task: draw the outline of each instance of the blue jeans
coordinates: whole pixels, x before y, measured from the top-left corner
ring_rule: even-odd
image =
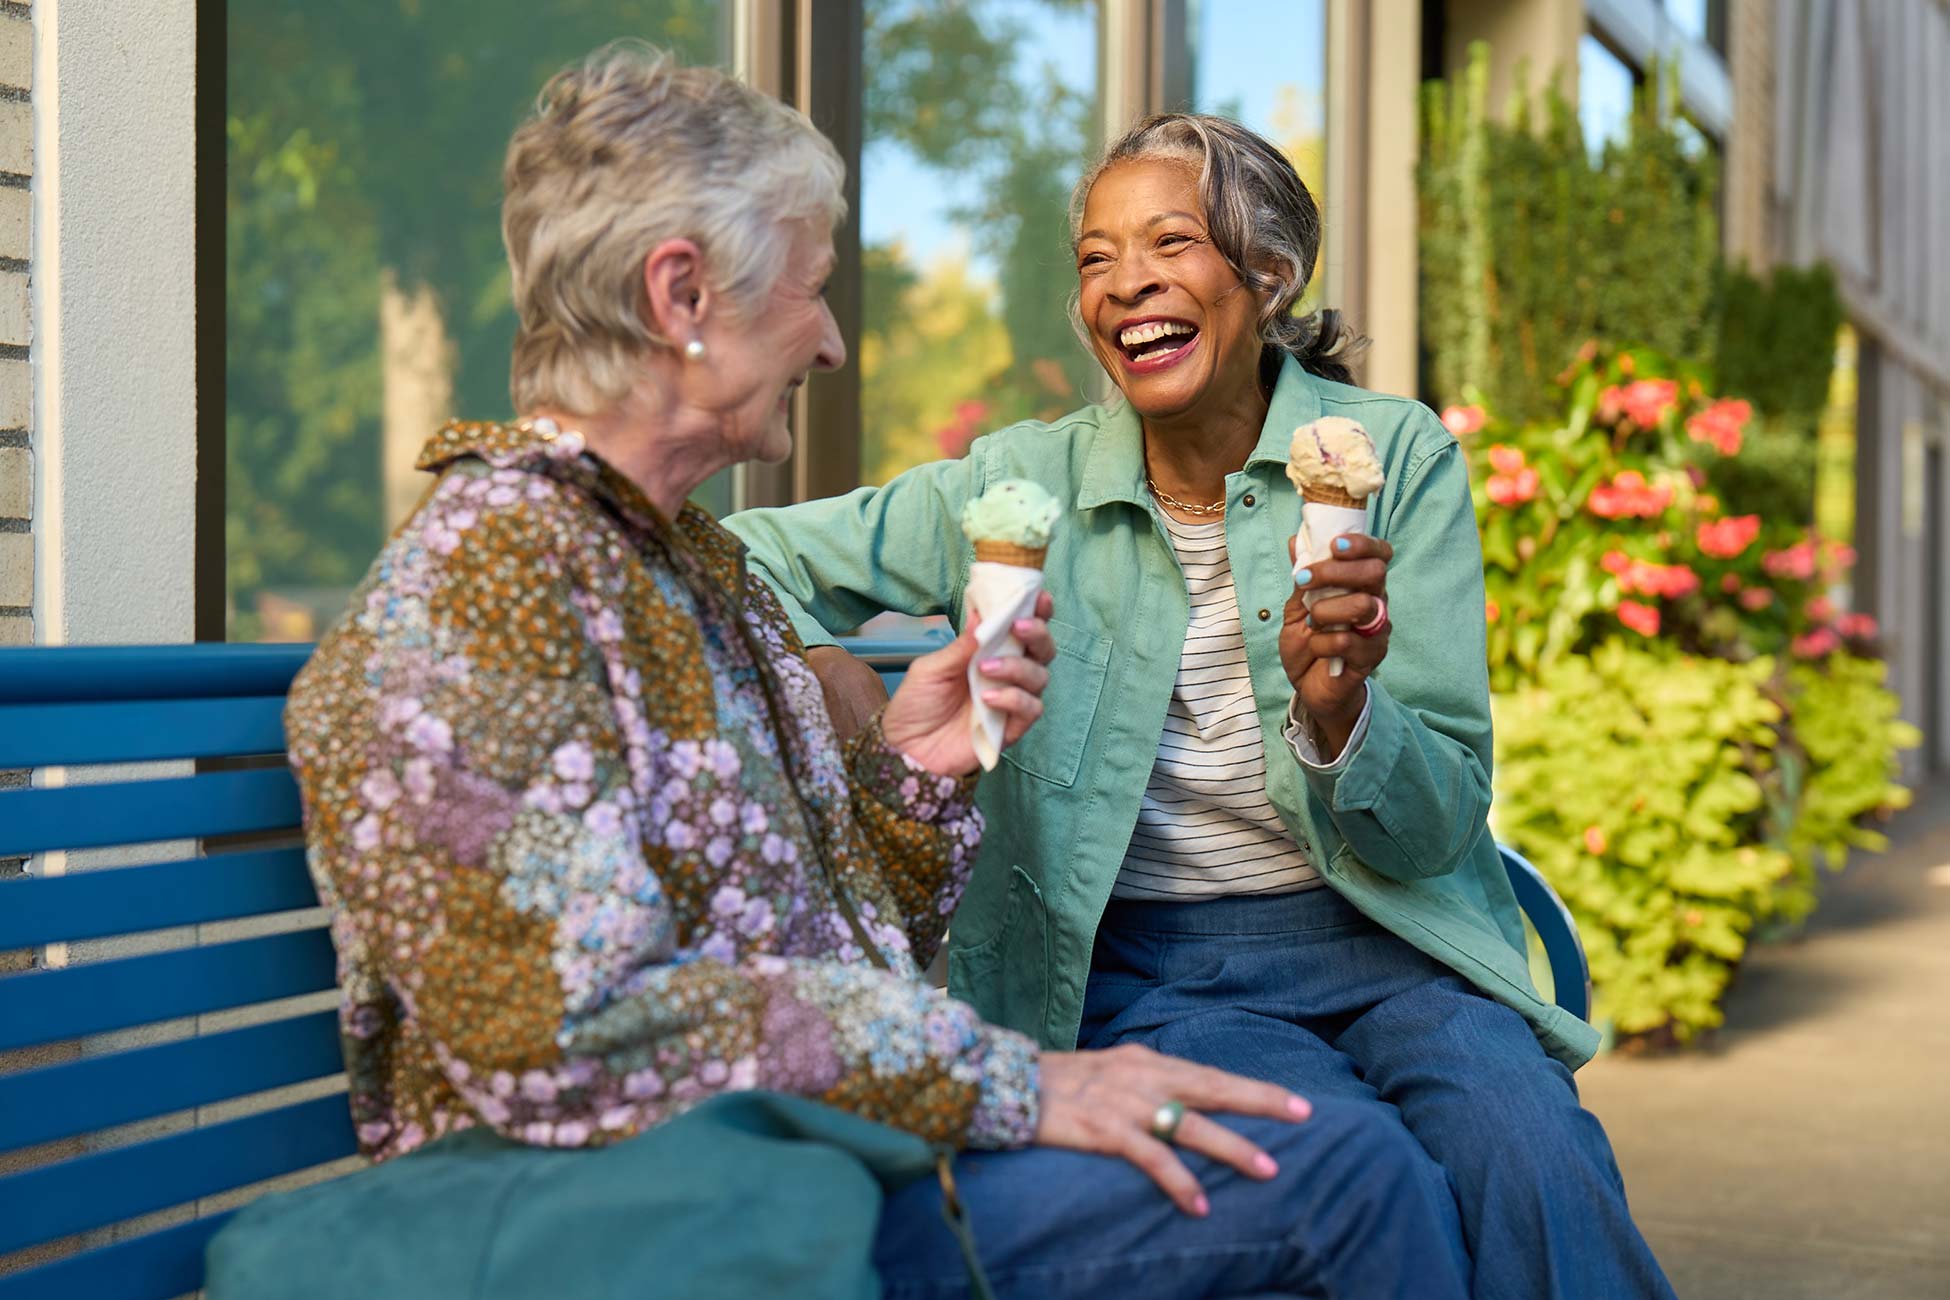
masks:
[[[1001,1295],[1156,1297],[1268,1295],[1366,1297],[1671,1297],[1672,1291],[1630,1218],[1611,1149],[1596,1119],[1580,1108],[1570,1072],[1544,1054],[1522,1019],[1365,918],[1327,888],[1296,895],[1183,903],[1112,903],[1099,930],[1079,1047],[1093,1050],[1130,1042],[1288,1087],[1314,1102],[1315,1118],[1302,1125],[1227,1120],[1274,1154],[1282,1173],[1261,1185],[1194,1156],[1189,1161],[1211,1194],[1210,1219],[1183,1217],[1135,1169],[1100,1158],[1044,1149],[963,1156],[958,1175],[984,1259]],[[959,1295],[959,1256],[939,1217],[939,1190],[919,1184],[894,1197],[885,1211],[876,1256],[890,1297]]]

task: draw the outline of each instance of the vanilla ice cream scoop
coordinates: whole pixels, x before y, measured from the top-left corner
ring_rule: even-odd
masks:
[[[1356,420],[1328,415],[1297,428],[1292,438],[1287,475],[1300,493],[1309,500],[1353,507],[1362,505],[1384,485],[1385,479],[1371,438]]]
[[[1033,481],[1017,479],[999,481],[963,508],[961,523],[964,533],[980,549],[986,544],[997,544],[1030,552],[1039,552],[1047,549],[1053,529],[1061,514],[1060,504],[1049,492]]]

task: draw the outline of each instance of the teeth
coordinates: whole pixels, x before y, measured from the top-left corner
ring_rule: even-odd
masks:
[[[1196,332],[1192,326],[1176,322],[1152,322],[1123,330],[1119,336],[1120,344],[1128,348],[1174,335],[1189,335]]]

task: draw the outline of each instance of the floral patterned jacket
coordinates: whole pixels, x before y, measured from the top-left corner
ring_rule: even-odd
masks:
[[[431,440],[419,463],[441,477],[389,545],[293,687],[285,721],[303,798],[310,869],[333,915],[352,1112],[363,1150],[382,1159],[480,1121],[529,1144],[576,1148],[628,1137],[718,1092],[756,1087],[804,1095],[954,1146],[1022,1146],[1035,1130],[1037,1076],[1033,1043],[930,991],[922,978],[964,886],[982,830],[969,782],[934,776],[889,748],[876,725],[841,747],[797,638],[769,589],[747,578],[740,543],[694,506],[670,524],[623,475],[585,451],[579,435],[516,425],[455,423]]]

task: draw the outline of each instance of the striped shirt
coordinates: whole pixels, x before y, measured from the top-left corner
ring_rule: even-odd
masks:
[[[1156,759],[1112,896],[1130,900],[1296,892],[1322,883],[1266,796],[1266,750],[1249,670],[1223,522],[1184,524],[1160,512],[1186,578],[1190,621]]]

